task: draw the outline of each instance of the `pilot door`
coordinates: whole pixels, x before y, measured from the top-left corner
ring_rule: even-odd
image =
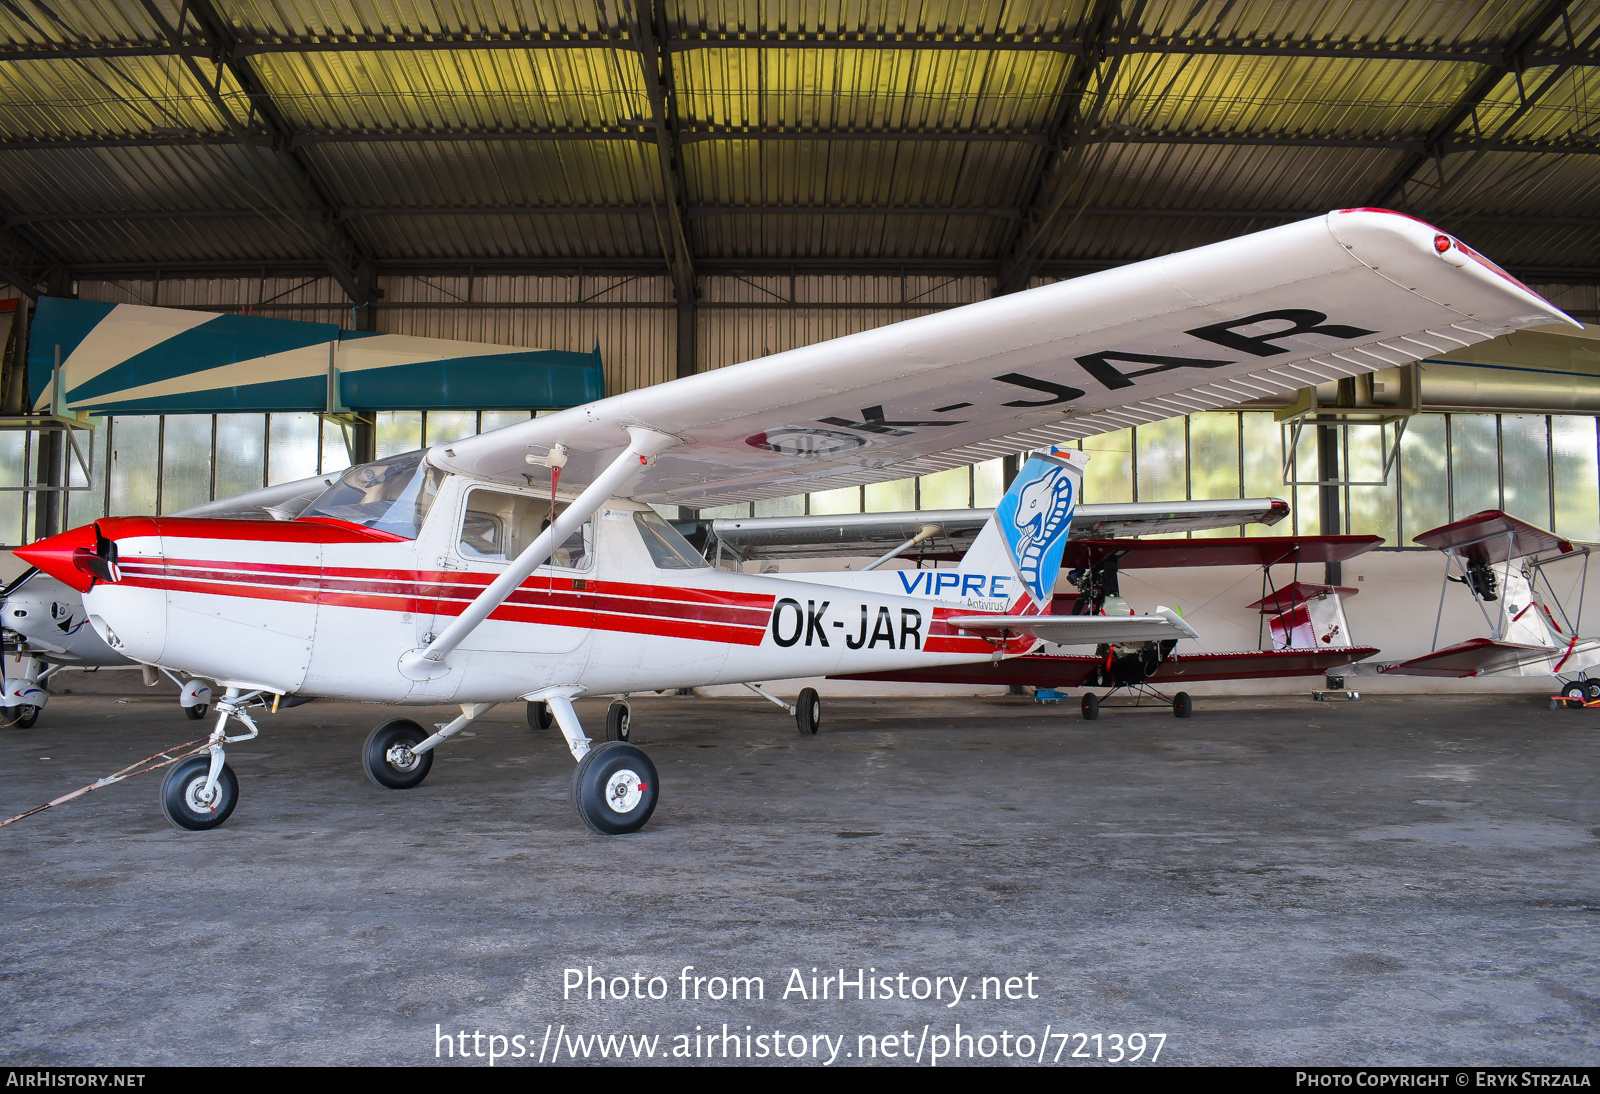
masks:
[[[460,650],[520,654],[563,654],[575,650],[586,637],[592,598],[587,588],[594,564],[594,528],[592,520],[556,547],[550,562],[536,570],[493,615],[463,641]],[[441,558],[441,604],[449,604],[453,616],[494,579],[549,525],[550,499],[491,487],[473,486],[465,491],[454,540]],[[437,634],[450,620],[438,614],[426,627]]]

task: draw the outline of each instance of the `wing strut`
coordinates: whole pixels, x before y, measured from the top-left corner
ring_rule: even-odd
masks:
[[[444,660],[550,556],[554,548],[582,526],[610,498],[617,495],[660,452],[678,442],[676,438],[641,427],[628,427],[631,444],[579,494],[577,498],[453,621],[423,649],[414,650],[402,656],[399,670],[410,680],[432,679],[450,671]]]

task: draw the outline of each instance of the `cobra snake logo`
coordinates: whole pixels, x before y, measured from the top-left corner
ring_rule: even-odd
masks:
[[[1014,523],[1019,535],[1016,550],[1018,568],[1024,581],[1039,597],[1043,597],[1041,575],[1044,557],[1051,546],[1062,536],[1066,534],[1073,511],[1073,482],[1064,469],[1056,468],[1020,490]]]

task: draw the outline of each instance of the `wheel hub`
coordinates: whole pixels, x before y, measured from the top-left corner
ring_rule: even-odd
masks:
[[[639,804],[647,787],[634,770],[625,768],[613,773],[607,781],[604,797],[607,805],[612,811],[621,814],[632,812]]]
[[[220,785],[207,796],[206,790],[207,776],[198,776],[190,781],[185,790],[185,801],[190,810],[196,813],[216,813],[216,802],[220,795]]]
[[[397,744],[388,749],[385,755],[386,762],[395,769],[402,772],[409,772],[415,770],[421,761],[420,756],[412,750],[408,744]]]

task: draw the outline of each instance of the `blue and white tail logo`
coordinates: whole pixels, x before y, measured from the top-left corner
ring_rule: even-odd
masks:
[[[1050,600],[1066,544],[1081,485],[1086,455],[1077,451],[1055,450],[1047,457],[1034,456],[1027,462],[995,510],[994,520],[1003,537],[1016,573],[1035,603],[1045,606]]]

